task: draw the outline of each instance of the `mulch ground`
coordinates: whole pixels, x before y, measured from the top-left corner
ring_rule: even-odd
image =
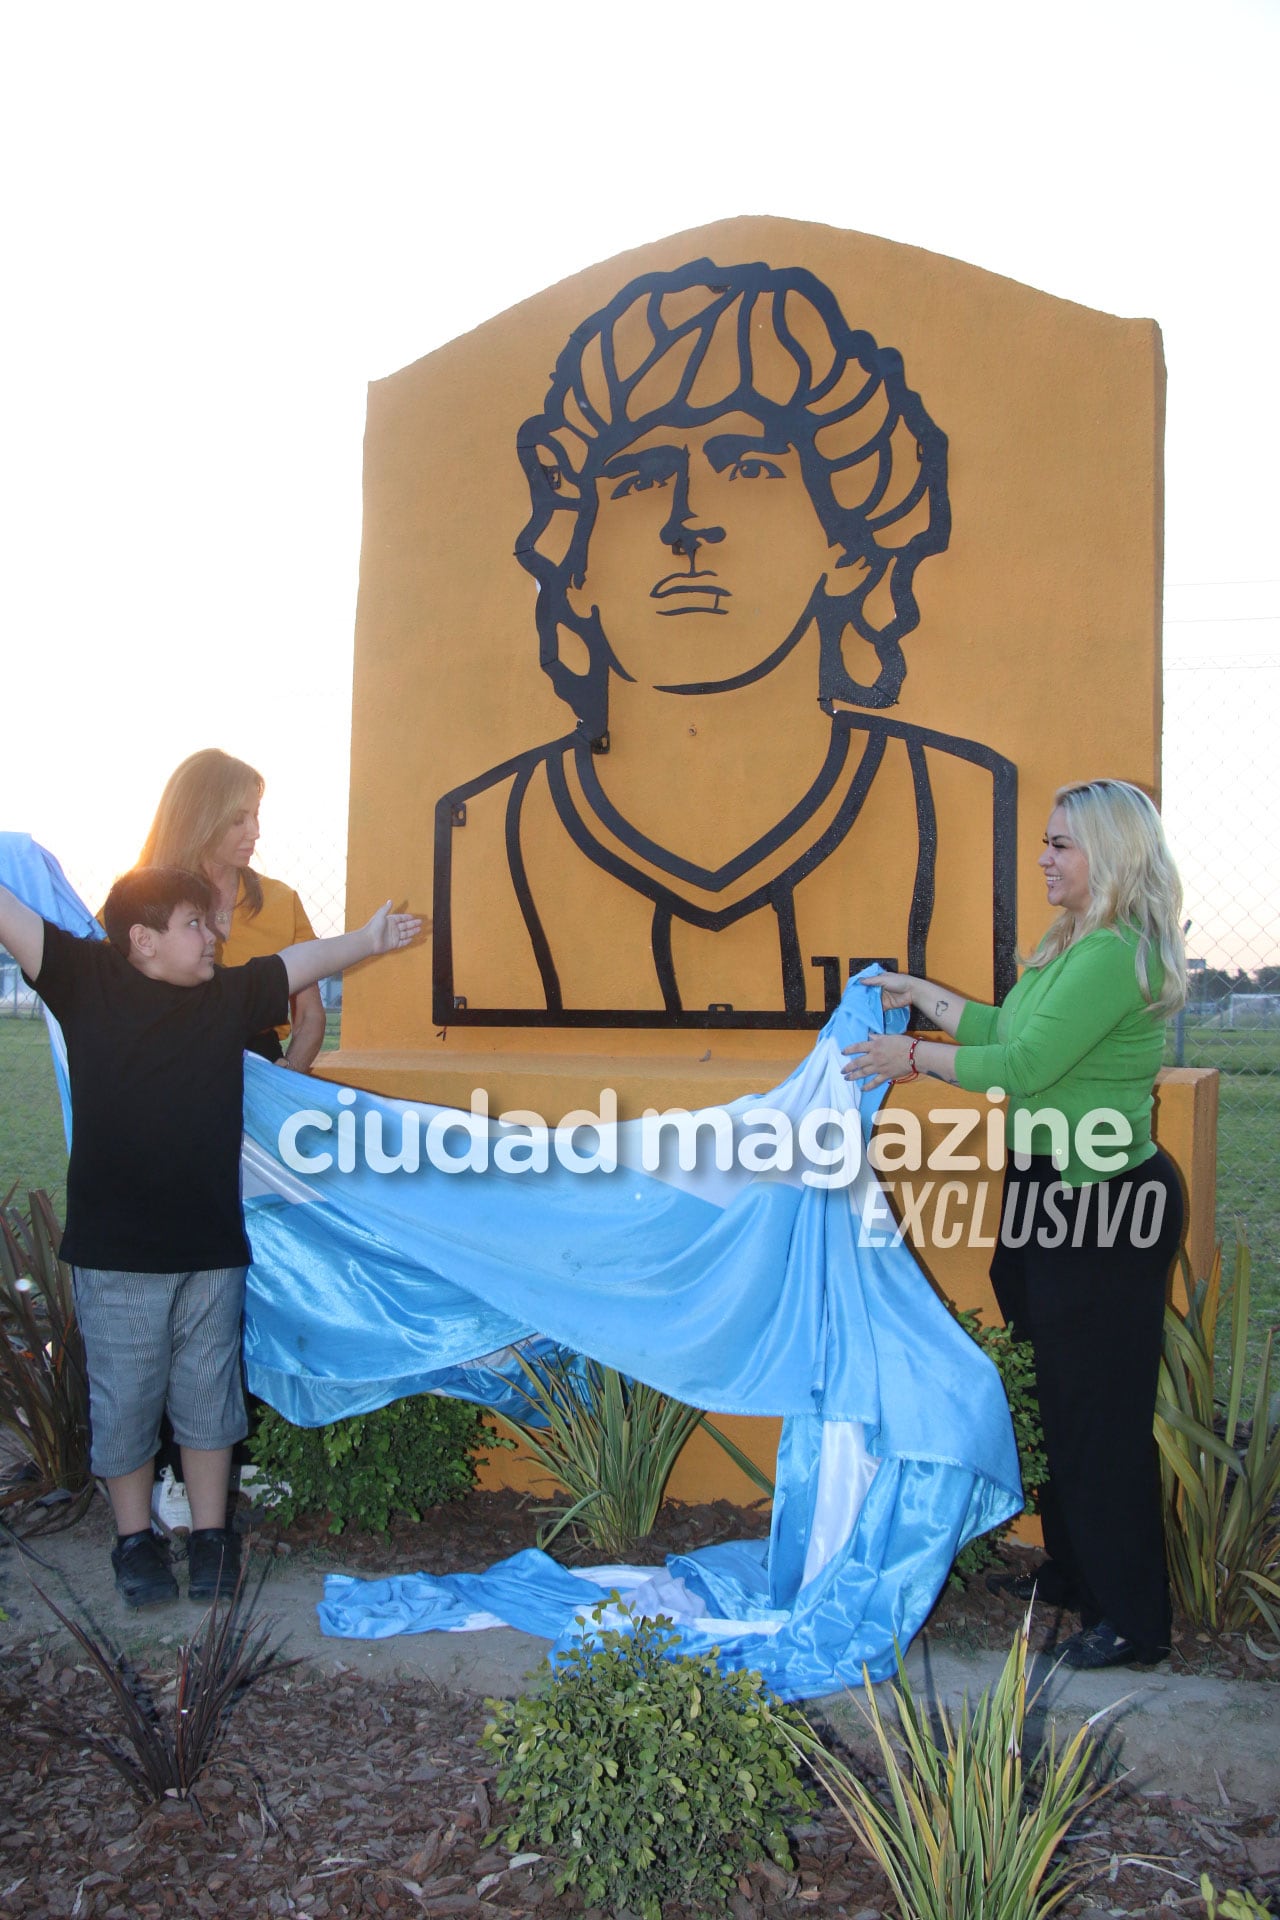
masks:
[[[477,1743],[486,1715],[483,1703],[408,1681],[325,1675],[300,1666],[271,1672],[238,1700],[194,1799],[145,1807],[83,1733],[112,1727],[106,1686],[84,1658],[18,1651],[0,1670],[0,1915],[81,1920],[151,1920],[151,1916],[350,1916],[350,1920],[448,1914],[557,1916],[590,1913],[573,1893],[553,1894],[550,1862],[502,1848],[493,1769]],[[1207,1869],[1219,1888],[1248,1885],[1263,1901],[1280,1882],[1280,1814],[1231,1799],[1208,1807],[1165,1794],[1136,1795],[1121,1788],[1091,1808],[1074,1831],[1069,1852],[1082,1884],[1065,1913],[1202,1913],[1198,1875]],[[822,1914],[869,1917],[892,1911],[886,1884],[833,1810],[795,1828],[796,1872],[761,1865],[743,1876],[730,1902],[734,1920]],[[521,1495],[486,1492],[396,1527],[390,1537],[342,1535],[342,1563],[381,1571],[474,1569],[534,1543],[538,1521]],[[1007,1646],[1022,1611],[977,1582],[944,1595],[930,1627],[961,1644]],[[653,1555],[765,1530],[765,1516],[718,1503],[665,1509]],[[1261,1677],[1267,1670],[1241,1644],[1191,1636],[1174,1655],[1184,1669]],[[259,1545],[318,1559],[331,1543],[322,1526],[300,1525]],[[150,1676],[162,1709],[173,1673]],[[664,1920],[685,1920],[680,1908],[668,1906]]]

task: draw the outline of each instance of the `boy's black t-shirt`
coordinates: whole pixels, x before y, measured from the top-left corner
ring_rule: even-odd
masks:
[[[43,964],[33,985],[62,1026],[67,1045],[72,1107],[72,1138],[62,1259],[82,1267],[172,1273],[246,1265],[250,1261],[240,1198],[239,1162],[243,1122],[243,1049],[250,1036],[287,1019],[289,996],[285,967],[278,954],[219,971],[210,982],[186,988],[148,978],[106,941],[78,938],[45,921]]]

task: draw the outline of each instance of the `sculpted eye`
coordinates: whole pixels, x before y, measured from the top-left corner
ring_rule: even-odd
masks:
[[[784,478],[784,469],[772,461],[758,455],[744,455],[735,461],[729,472],[730,480],[741,478],[751,480],[762,477],[773,478]]]
[[[681,470],[685,457],[682,449],[669,446],[633,450],[610,461],[602,469],[601,479],[617,482],[611,489],[609,497],[616,500],[652,490],[666,488]]]
[[[671,476],[669,472],[642,471],[623,477],[612,490],[610,497],[614,499],[622,498],[634,493],[669,486]]]

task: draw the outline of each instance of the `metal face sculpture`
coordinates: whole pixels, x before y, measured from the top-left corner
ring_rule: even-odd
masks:
[[[1000,996],[1014,980],[1015,769],[979,743],[887,718],[908,672],[901,642],[919,623],[915,571],[950,541],[946,438],[907,383],[900,353],[847,326],[831,290],[806,270],[700,261],[636,279],[576,330],[559,359],[543,409],[519,430],[517,448],[532,504],[515,556],[536,581],[540,661],[576,724],[442,796],[436,812],[434,1019],[441,1024],[810,1028],[822,1024],[849,974],[870,961],[927,973],[939,858],[937,775],[965,813],[960,832],[982,837],[992,889],[992,985]],[[488,924],[521,927],[535,993],[476,992],[467,959]]]

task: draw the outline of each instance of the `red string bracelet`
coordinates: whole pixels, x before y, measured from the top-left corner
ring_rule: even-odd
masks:
[[[899,1077],[899,1083],[904,1084],[919,1078],[919,1072],[915,1063],[916,1050],[919,1043],[917,1038],[912,1038],[909,1045],[908,1062],[909,1072]]]

